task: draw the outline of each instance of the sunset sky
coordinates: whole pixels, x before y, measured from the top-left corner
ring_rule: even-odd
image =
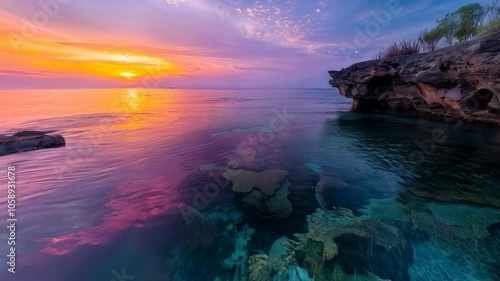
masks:
[[[0,88],[78,88],[111,87],[185,87],[189,88],[212,87],[328,87],[328,70],[345,67],[357,61],[365,60],[389,43],[399,39],[416,37],[423,28],[433,26],[436,18],[472,1],[412,0],[349,0],[296,1],[274,0],[251,1],[241,0],[0,0]],[[478,1],[484,4],[491,1]]]

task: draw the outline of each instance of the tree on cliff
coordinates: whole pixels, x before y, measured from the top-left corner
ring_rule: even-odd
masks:
[[[438,25],[430,31],[435,34],[436,34],[442,38],[440,39],[443,39],[447,45],[452,45],[455,40],[455,34],[458,27],[457,17],[453,14],[449,13],[442,18],[437,20]]]
[[[483,22],[485,14],[485,8],[481,4],[477,3],[473,3],[462,7],[454,13],[457,19],[458,23],[458,27],[455,36],[458,40],[458,42],[463,42],[471,39],[475,37],[478,28]]]
[[[444,40],[444,44],[448,46],[470,40],[474,38],[478,35],[485,35],[498,31],[499,25],[498,20],[500,16],[500,7],[497,0],[496,0],[484,6],[478,3],[474,3],[463,6],[453,13],[449,13],[437,20],[437,26],[428,31],[424,30],[420,37],[425,46],[429,45],[432,47],[424,49],[430,51],[434,50],[439,43]],[[437,45],[432,48],[433,44]]]
[[[478,3],[473,3],[460,8],[455,12],[446,14],[445,16],[437,20],[437,26],[430,31],[432,35],[443,38],[447,45],[451,45],[469,40],[475,37],[478,28],[481,24],[485,16],[485,7]]]
[[[496,0],[489,4],[484,6],[478,3],[473,3],[466,5],[451,13],[448,13],[436,21],[437,25],[431,29],[426,29],[421,32],[418,40],[404,40],[392,44],[383,50],[377,53],[372,58],[379,59],[409,54],[418,53],[422,50],[428,52],[433,51],[442,46],[449,46],[471,40],[477,36],[485,36],[496,32],[500,32],[500,6]]]

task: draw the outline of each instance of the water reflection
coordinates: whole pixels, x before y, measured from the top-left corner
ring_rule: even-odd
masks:
[[[328,122],[326,131],[337,132],[331,126],[338,128],[338,132],[352,140],[358,152],[374,161],[372,166],[386,167],[384,169],[396,174],[398,179],[399,195],[388,199],[370,199],[370,203],[362,210],[364,217],[383,219],[397,225],[401,222],[409,223],[410,231],[428,237],[423,240],[415,240],[409,232],[404,235],[413,242],[411,262],[408,266],[410,280],[497,280],[500,275],[497,269],[499,251],[497,247],[492,248],[490,243],[499,244],[488,230],[500,221],[499,198],[500,175],[496,169],[486,164],[500,157],[498,129],[487,127],[466,125],[454,129],[452,125],[391,117],[382,118],[376,115],[347,113],[342,115],[339,120]],[[419,146],[423,140],[431,140],[436,129],[444,131],[447,137],[446,142],[438,143],[427,142],[425,147]],[[416,161],[409,156],[416,151],[425,156],[424,161]]]
[[[1,163],[15,163],[23,173],[19,181],[23,224],[18,233],[24,244],[20,254],[25,268],[19,277],[43,280],[109,280],[111,270],[125,268],[139,280],[240,280],[263,273],[263,280],[352,280],[382,278],[396,280],[433,280],[433,274],[444,280],[496,280],[498,276],[498,227],[500,220],[498,190],[500,176],[495,168],[500,151],[499,130],[466,126],[454,130],[447,125],[418,120],[347,112],[349,105],[335,98],[332,92],[305,90],[289,91],[143,90],[70,91],[32,92],[21,93],[32,111],[7,109],[18,116],[0,125],[3,131],[21,128],[57,130],[67,138],[67,148],[30,152],[0,158]],[[265,128],[274,115],[273,108],[283,109],[284,104],[296,118],[267,144],[257,146],[259,133],[270,133]],[[431,138],[434,128],[441,128],[449,137],[419,164],[409,160],[412,152],[421,150],[415,141]],[[45,109],[49,103],[51,110],[42,118],[34,111]],[[6,98],[23,108],[22,101]],[[226,186],[216,192],[214,186]],[[227,173],[241,171],[240,176]]]
[[[392,117],[394,118],[382,119],[377,115],[346,113],[333,126],[338,127],[339,133],[350,138],[355,144],[355,150],[375,162],[374,164],[391,173],[395,174],[406,191],[416,195],[440,201],[470,203],[500,208],[500,199],[499,194],[500,174],[495,167],[500,156],[500,136],[497,129],[486,126],[472,125],[467,125],[454,129],[453,124],[439,123]],[[433,140],[437,129],[441,133],[445,142],[437,142]]]
[[[107,214],[102,217],[102,221],[99,225],[76,232],[57,237],[47,238],[48,243],[46,247],[41,250],[39,254],[63,255],[68,254],[80,246],[89,245],[99,245],[107,242],[112,239],[114,235],[118,234],[125,229],[132,227],[143,227],[151,223],[156,218],[178,208],[180,203],[176,200],[177,194],[166,179],[160,177],[147,180],[140,180],[122,183],[116,189],[112,191],[109,197],[109,201],[105,205]]]

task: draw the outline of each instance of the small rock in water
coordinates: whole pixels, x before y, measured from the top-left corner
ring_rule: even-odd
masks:
[[[11,136],[0,136],[0,156],[21,152],[40,149],[61,147],[66,145],[65,139],[60,135],[49,135],[44,132],[36,131],[23,131],[15,134]]]

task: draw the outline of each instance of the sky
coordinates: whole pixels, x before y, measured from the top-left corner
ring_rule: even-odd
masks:
[[[177,88],[329,88],[327,71],[346,67],[356,62],[370,59],[373,54],[392,42],[402,39],[415,38],[423,28],[433,28],[437,18],[466,4],[477,2],[485,4],[491,1],[437,0],[265,0],[258,1],[236,0],[0,0],[0,88],[106,88],[110,87]]]

